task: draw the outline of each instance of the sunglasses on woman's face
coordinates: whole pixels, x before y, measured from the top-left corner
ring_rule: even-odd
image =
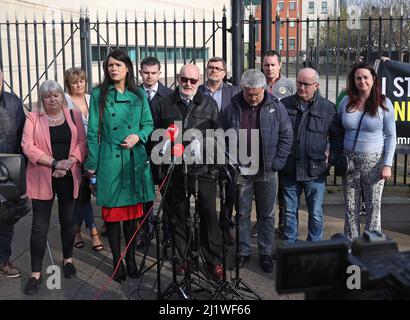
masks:
[[[196,83],[200,80],[198,79],[193,79],[181,76],[180,77],[180,81],[183,83],[188,83],[188,81],[193,85],[198,84]]]

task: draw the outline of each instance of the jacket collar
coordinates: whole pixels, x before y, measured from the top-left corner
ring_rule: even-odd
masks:
[[[110,84],[108,87],[108,91],[112,91],[114,95],[115,99],[115,101],[122,102],[128,102],[133,101],[133,96],[129,94],[129,90],[126,88],[125,87],[124,93],[121,94],[118,90],[115,89],[114,85]]]
[[[277,98],[276,98],[271,95],[265,90],[264,92],[264,96],[263,101],[259,104],[261,109],[262,108],[266,106],[269,105],[270,105],[276,101],[277,101]],[[246,103],[243,97],[243,92],[242,89],[239,93],[234,96],[231,100],[233,104],[241,109],[243,105],[243,103]]]

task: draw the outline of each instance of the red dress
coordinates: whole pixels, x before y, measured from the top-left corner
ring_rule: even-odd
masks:
[[[127,206],[119,207],[115,207],[111,208],[107,207],[102,207],[102,217],[105,222],[116,222],[135,219],[143,216],[143,205],[144,204],[140,203],[139,204]]]

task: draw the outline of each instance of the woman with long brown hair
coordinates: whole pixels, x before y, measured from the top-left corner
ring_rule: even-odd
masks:
[[[144,146],[154,127],[149,104],[144,92],[139,88],[135,82],[132,63],[128,55],[121,50],[112,50],[104,63],[104,79],[101,85],[94,89],[91,95],[88,129],[88,142],[89,152],[85,167],[91,174],[96,174],[97,182],[97,205],[102,206],[102,217],[106,224],[110,246],[113,256],[114,269],[118,268],[114,276],[114,280],[121,283],[127,279],[124,266],[121,260],[121,237],[120,222],[123,222],[123,229],[125,241],[129,245],[126,255],[126,267],[128,276],[132,278],[137,277],[137,269],[135,259],[135,239],[133,235],[137,226],[137,219],[143,215],[143,203],[155,199],[155,192],[148,157]]]
[[[345,234],[352,240],[360,236],[360,225],[359,217],[361,202],[361,194],[363,190],[366,212],[365,230],[374,231],[381,231],[381,197],[385,181],[390,178],[396,143],[396,131],[393,105],[389,99],[381,94],[380,84],[374,68],[361,61],[353,66],[348,76],[348,95],[341,102],[338,112],[345,130],[344,141],[344,152],[352,156],[355,166],[355,170],[343,177],[343,186],[345,205]],[[357,130],[358,134],[356,144],[355,141]]]

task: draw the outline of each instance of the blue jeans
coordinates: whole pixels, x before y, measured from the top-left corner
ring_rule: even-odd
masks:
[[[92,229],[96,227],[96,225],[93,213],[93,209],[91,204],[90,202],[88,203],[77,203],[75,207],[74,214],[74,225],[78,227],[81,227],[83,220],[84,220],[86,227],[87,228],[91,230]]]
[[[300,203],[300,198],[302,191],[304,191],[306,203],[308,208],[308,241],[318,241],[322,240],[323,232],[323,215],[322,206],[325,189],[325,179],[323,178],[307,181],[297,182],[295,176],[285,175],[280,175],[280,181],[284,197],[285,205],[285,214],[284,239],[286,243],[294,243],[298,236],[298,211]]]
[[[259,174],[246,178],[242,176],[238,179],[241,187],[239,201],[239,231],[240,255],[245,256],[250,256],[250,225],[253,197],[255,194],[256,209],[258,224],[258,246],[260,255],[271,255],[274,233],[274,212],[278,187],[278,177],[277,172],[270,172],[263,174]]]
[[[0,223],[0,264],[4,264],[4,263],[8,262],[11,255],[11,246],[13,235],[14,226],[12,225]]]

